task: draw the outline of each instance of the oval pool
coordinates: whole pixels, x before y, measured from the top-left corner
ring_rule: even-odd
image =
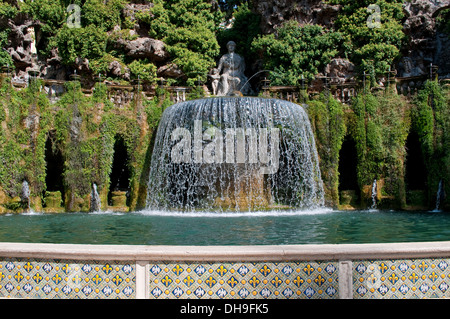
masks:
[[[0,216],[0,242],[58,243],[89,244],[158,245],[255,245],[377,243],[399,242],[440,241],[450,240],[450,214],[419,211],[409,212],[387,211],[337,211],[328,209],[309,211],[260,212],[248,213],[189,213],[144,211],[125,213],[110,212],[45,214],[41,213],[9,214]]]

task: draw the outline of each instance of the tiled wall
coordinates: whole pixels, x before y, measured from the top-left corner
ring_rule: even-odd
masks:
[[[134,263],[63,260],[51,260],[4,258],[0,260],[0,297],[27,298],[102,298],[135,298],[135,267]]]
[[[360,261],[353,261],[353,299],[362,298],[366,299],[371,298],[405,298],[409,299],[416,298],[446,298],[450,297],[450,259],[416,259],[388,260]]]
[[[191,299],[224,298],[244,299],[257,298],[271,298],[336,299],[341,298],[339,280],[345,280],[339,270],[340,261],[292,262],[212,262],[149,262],[144,265],[145,272],[138,276],[135,262],[113,262],[47,259],[9,258],[1,257],[0,262],[0,297],[25,298],[138,298],[137,280],[145,287],[145,295],[152,299],[174,298]],[[374,260],[353,260],[350,275],[353,281],[352,294],[355,299],[370,298],[450,298],[450,258],[422,259]]]
[[[338,262],[284,262],[276,263],[260,262],[258,263],[176,263],[152,264],[149,269],[150,273],[149,282],[150,298],[260,298],[338,298]]]

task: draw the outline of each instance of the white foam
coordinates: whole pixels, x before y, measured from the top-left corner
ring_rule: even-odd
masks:
[[[304,210],[279,210],[243,212],[216,212],[192,211],[188,212],[178,211],[145,210],[133,212],[133,214],[139,214],[147,216],[188,217],[210,217],[215,218],[232,217],[266,217],[289,216],[314,215],[328,214],[334,212],[334,210],[330,208],[316,208],[318,209]]]
[[[125,214],[124,212],[120,212],[111,210],[107,210],[105,211],[96,211],[90,212],[87,214],[92,215],[115,215],[120,216]]]
[[[45,213],[41,212],[37,212],[31,209],[27,212],[20,213],[20,215],[29,216],[39,215],[43,215]]]

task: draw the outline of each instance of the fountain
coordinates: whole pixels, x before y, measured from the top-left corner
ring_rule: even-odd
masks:
[[[372,199],[372,204],[370,209],[374,209],[373,210],[377,209],[377,201],[376,203],[377,197],[377,181],[375,178],[372,185],[371,197]]]
[[[90,211],[92,212],[96,212],[101,210],[101,202],[100,197],[97,190],[97,186],[94,182],[92,186],[92,187],[90,203]]]
[[[161,210],[182,209],[186,211],[200,210],[215,211],[250,211],[280,208],[296,208],[307,209],[319,207],[324,204],[324,196],[314,139],[308,117],[302,106],[282,100],[247,97],[217,97],[184,102],[173,105],[164,111],[157,134],[151,162],[148,186],[147,208]]]
[[[21,192],[20,197],[22,205],[25,206],[25,209],[27,212],[30,211],[30,191],[28,182],[25,179],[22,183]]]
[[[442,200],[443,200],[445,195],[444,194],[443,180],[441,179],[439,183],[437,192],[436,197],[436,204],[435,209],[431,212],[441,212],[440,208],[440,204]]]
[[[244,59],[234,52],[236,44],[231,40],[227,45],[228,53],[221,58],[212,76],[213,93],[220,97],[202,99],[178,103],[166,109],[162,115],[152,155],[148,186],[147,209],[166,210],[249,211],[286,208],[301,208],[308,209],[324,206],[324,195],[314,138],[308,116],[302,106],[282,100],[246,97],[241,96],[250,91],[247,78],[244,74],[245,66]]]

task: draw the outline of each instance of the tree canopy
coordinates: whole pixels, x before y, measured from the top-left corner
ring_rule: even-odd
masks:
[[[337,48],[343,38],[340,32],[328,31],[322,27],[317,25],[300,25],[295,21],[291,20],[278,29],[276,34],[272,34],[260,36],[253,41],[252,46],[254,49],[260,51],[265,61],[265,68],[271,71],[272,84],[277,85],[297,85],[301,82],[302,76],[306,80],[312,80],[314,77],[338,52]]]
[[[377,75],[385,74],[389,68],[400,55],[400,50],[406,38],[403,32],[402,19],[404,16],[402,8],[403,0],[364,0],[360,1],[344,0],[330,0],[330,3],[343,5],[335,23],[335,29],[343,34],[344,40],[342,48],[343,54],[351,60],[357,67],[360,75],[365,71],[374,81]]]
[[[130,71],[132,77],[138,75],[151,81],[156,81],[156,69],[160,66],[157,62],[127,56],[126,52],[117,45],[118,38],[129,40],[144,36],[164,41],[170,60],[184,75],[177,80],[184,84],[192,85],[205,80],[208,73],[225,49],[225,44],[230,40],[237,42],[237,52],[243,55],[249,65],[259,60],[265,69],[272,70],[272,84],[298,84],[301,79],[310,80],[321,71],[332,58],[338,57],[347,58],[355,64],[359,76],[365,72],[373,80],[386,73],[401,55],[401,49],[406,39],[402,26],[403,13],[402,5],[405,0],[365,0],[361,1],[343,0],[326,0],[329,4],[341,4],[341,11],[330,28],[318,25],[301,25],[294,20],[287,21],[276,29],[276,33],[263,35],[260,28],[261,18],[253,8],[254,2],[246,0],[153,0],[146,10],[136,10],[132,19],[125,12],[130,0],[26,0],[19,2],[0,0],[0,22],[12,19],[21,13],[38,22],[41,34],[39,48],[39,55],[49,55],[53,48],[57,48],[62,64],[73,67],[78,58],[89,60],[90,71],[95,75],[108,72],[108,63],[116,61],[122,68]],[[79,6],[81,17],[79,27],[74,28],[66,23],[73,12],[68,9],[70,4]],[[450,10],[444,10],[438,19],[438,25],[443,30],[450,30],[446,18]],[[5,27],[0,32],[0,45],[5,49],[8,45],[9,29]],[[0,53],[0,63],[14,65],[11,58],[3,49]]]

